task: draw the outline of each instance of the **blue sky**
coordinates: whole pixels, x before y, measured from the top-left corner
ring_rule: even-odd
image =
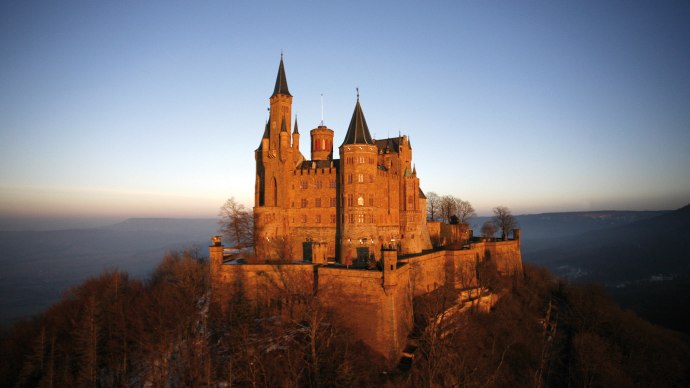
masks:
[[[686,1],[637,2],[619,1],[317,2],[160,2],[24,1],[0,3],[0,217],[215,217],[218,208],[230,195],[252,206],[254,181],[253,151],[259,143],[282,49],[287,76],[302,134],[301,149],[308,150],[308,131],[320,122],[320,94],[324,93],[326,125],[335,130],[336,145],[342,141],[360,88],[362,106],[372,134],[378,138],[409,134],[423,190],[469,199],[481,215],[497,205],[506,205],[516,213],[608,209],[672,209],[690,203],[690,3]]]

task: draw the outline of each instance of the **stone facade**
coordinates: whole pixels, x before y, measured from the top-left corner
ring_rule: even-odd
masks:
[[[292,96],[288,91],[283,62],[281,58],[274,94],[270,98],[270,113],[260,145],[255,152],[256,168],[255,201],[255,249],[258,257],[276,260],[313,260],[313,243],[325,244],[327,259],[349,265],[372,257],[379,261],[382,246],[395,246],[401,254],[417,253],[432,246],[426,226],[426,204],[412,159],[412,147],[407,136],[378,140],[372,139],[358,98],[345,139],[339,148],[340,159],[333,159],[334,131],[321,124],[310,132],[311,159],[307,159],[299,149],[300,135],[297,122],[291,125]]]

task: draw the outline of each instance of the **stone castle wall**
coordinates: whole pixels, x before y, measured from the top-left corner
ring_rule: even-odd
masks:
[[[212,297],[214,301],[227,304],[234,297],[240,296],[257,308],[282,306],[290,302],[291,296],[316,292],[321,301],[333,308],[340,321],[366,344],[392,361],[396,360],[404,346],[413,324],[413,298],[433,291],[448,283],[458,290],[477,286],[477,271],[479,263],[491,261],[502,274],[508,275],[522,272],[522,267],[519,240],[472,243],[468,249],[442,250],[401,258],[397,263],[393,262],[393,270],[377,271],[307,263],[271,264],[231,264],[223,262],[223,248],[218,239],[218,245],[210,246]]]

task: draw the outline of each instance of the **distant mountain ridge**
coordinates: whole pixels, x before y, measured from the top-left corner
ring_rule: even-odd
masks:
[[[212,236],[218,234],[218,219],[133,218],[109,226],[92,228],[45,231],[0,231],[0,323],[38,312],[57,300],[66,288],[80,283],[88,277],[97,275],[108,269],[120,269],[135,277],[146,277],[160,261],[165,252],[197,247],[201,255],[207,255],[206,249]]]
[[[530,241],[577,235],[582,233],[625,225],[638,221],[659,216],[671,211],[586,211],[584,212],[557,212],[521,215],[516,215],[521,231],[521,238],[525,241]],[[475,217],[471,221],[475,234],[479,236],[481,225],[493,217]]]
[[[605,285],[617,302],[655,323],[690,334],[690,204],[675,211],[607,229],[591,231],[577,235],[524,243],[531,248],[523,250],[523,260],[549,268],[555,274],[580,282],[597,282]]]

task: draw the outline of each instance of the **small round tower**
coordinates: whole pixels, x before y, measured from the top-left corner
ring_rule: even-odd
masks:
[[[333,160],[333,143],[334,131],[323,125],[321,125],[310,131],[311,139],[311,159],[315,161],[320,160]]]

